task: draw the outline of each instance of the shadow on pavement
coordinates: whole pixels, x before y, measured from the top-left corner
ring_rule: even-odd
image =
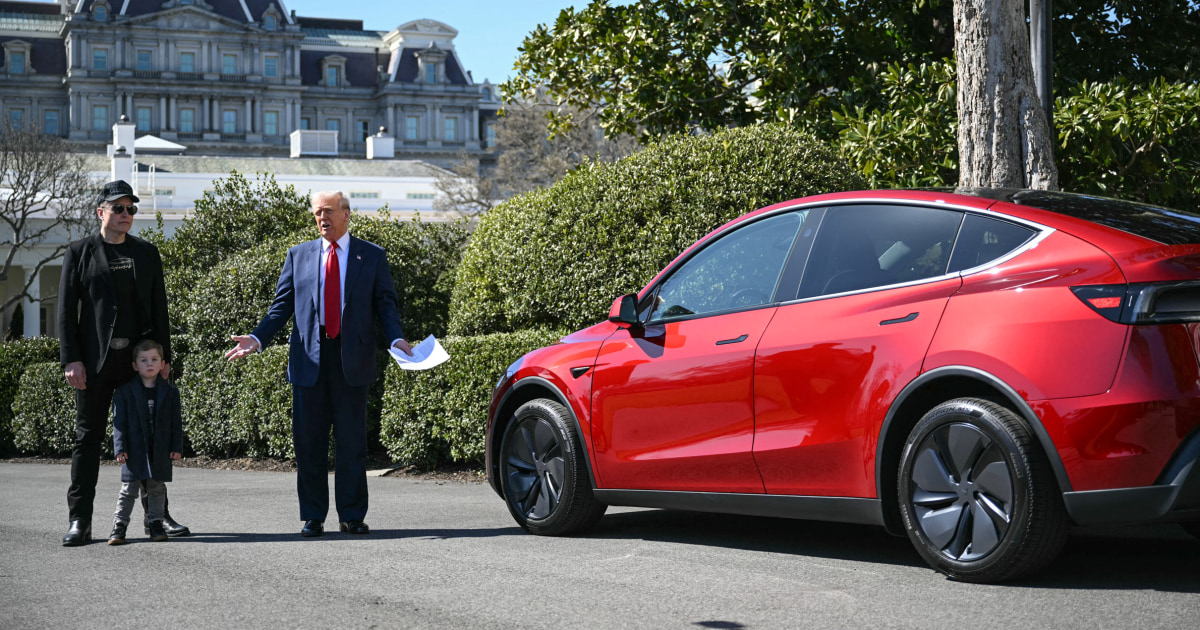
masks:
[[[194,533],[190,536],[170,539],[172,543],[219,543],[224,544],[282,542],[359,541],[407,539],[419,538],[440,539],[473,538],[481,538],[503,536],[526,535],[518,526],[503,528],[479,529],[372,529],[369,535],[354,535],[337,531],[335,523],[333,531],[327,529],[325,535],[320,537],[308,538],[300,536],[298,525],[295,532],[268,533],[214,532]]]
[[[926,566],[907,539],[890,536],[880,527],[824,522],[661,510],[647,510],[606,515],[586,536],[610,539],[634,539],[790,554],[802,556],[917,567]],[[1067,589],[1149,589],[1167,592],[1200,593],[1200,540],[1190,537],[1174,524],[1133,529],[1074,530],[1061,554],[1049,567],[1028,579],[1007,584],[1016,587]]]

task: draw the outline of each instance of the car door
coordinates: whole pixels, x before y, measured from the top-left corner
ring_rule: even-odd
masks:
[[[897,392],[920,373],[921,364],[949,297],[960,287],[961,279],[946,269],[964,213],[940,208],[877,204],[828,208],[817,232],[794,301],[781,304],[760,341],[755,362],[755,426],[754,455],[767,493],[819,496],[874,497],[874,465],[876,431]]]
[[[716,238],[681,263],[643,298],[646,325],[618,331],[602,344],[594,370],[592,402],[592,436],[600,482],[605,488],[762,493],[763,486],[751,454],[753,439],[752,379],[755,346],[774,313],[775,293],[784,267],[806,213],[798,211],[772,215],[737,227]]]

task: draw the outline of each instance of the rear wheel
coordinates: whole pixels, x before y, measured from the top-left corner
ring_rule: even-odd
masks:
[[[500,453],[500,473],[505,499],[511,513],[519,525],[531,533],[542,535],[565,535],[587,530],[603,516],[607,506],[596,499],[592,492],[580,438],[576,433],[567,410],[560,403],[544,399],[535,399],[518,408],[505,430]]]
[[[1024,423],[1009,409],[985,400],[965,398],[939,404],[920,420],[907,439],[901,457],[898,500],[904,525],[919,554],[934,568],[952,578],[970,582],[991,583],[1011,579],[1041,569],[1056,557],[1066,539],[1068,525],[1065,509],[1049,463]]]

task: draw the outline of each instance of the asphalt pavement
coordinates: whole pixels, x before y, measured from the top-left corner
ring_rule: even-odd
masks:
[[[908,541],[865,526],[623,508],[612,510],[591,533],[573,538],[542,538],[523,533],[487,484],[370,477],[370,536],[360,537],[334,531],[321,538],[301,539],[294,474],[177,468],[169,488],[172,514],[196,534],[153,544],[134,526],[127,546],[111,547],[101,542],[65,549],[67,465],[0,463],[0,628],[790,628],[1089,628],[1197,628],[1200,624],[1200,543],[1175,526],[1074,532],[1062,556],[1043,574],[1015,584],[984,586],[954,583],[924,566]],[[93,534],[106,538],[119,486],[119,468],[101,467]]]

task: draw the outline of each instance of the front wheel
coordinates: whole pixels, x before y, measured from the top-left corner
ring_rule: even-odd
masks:
[[[500,452],[500,473],[505,500],[512,515],[519,525],[531,533],[542,535],[567,535],[588,529],[602,517],[607,507],[596,499],[592,493],[581,440],[574,429],[567,409],[557,402],[537,398],[519,407],[505,429]]]
[[[956,580],[983,583],[999,582],[1037,571],[1054,559],[1066,540],[1068,525],[1065,509],[1051,467],[1024,423],[1009,409],[982,399],[965,398],[948,401],[929,411],[915,426],[903,448],[899,473],[899,504],[906,531],[921,556],[935,569]]]

